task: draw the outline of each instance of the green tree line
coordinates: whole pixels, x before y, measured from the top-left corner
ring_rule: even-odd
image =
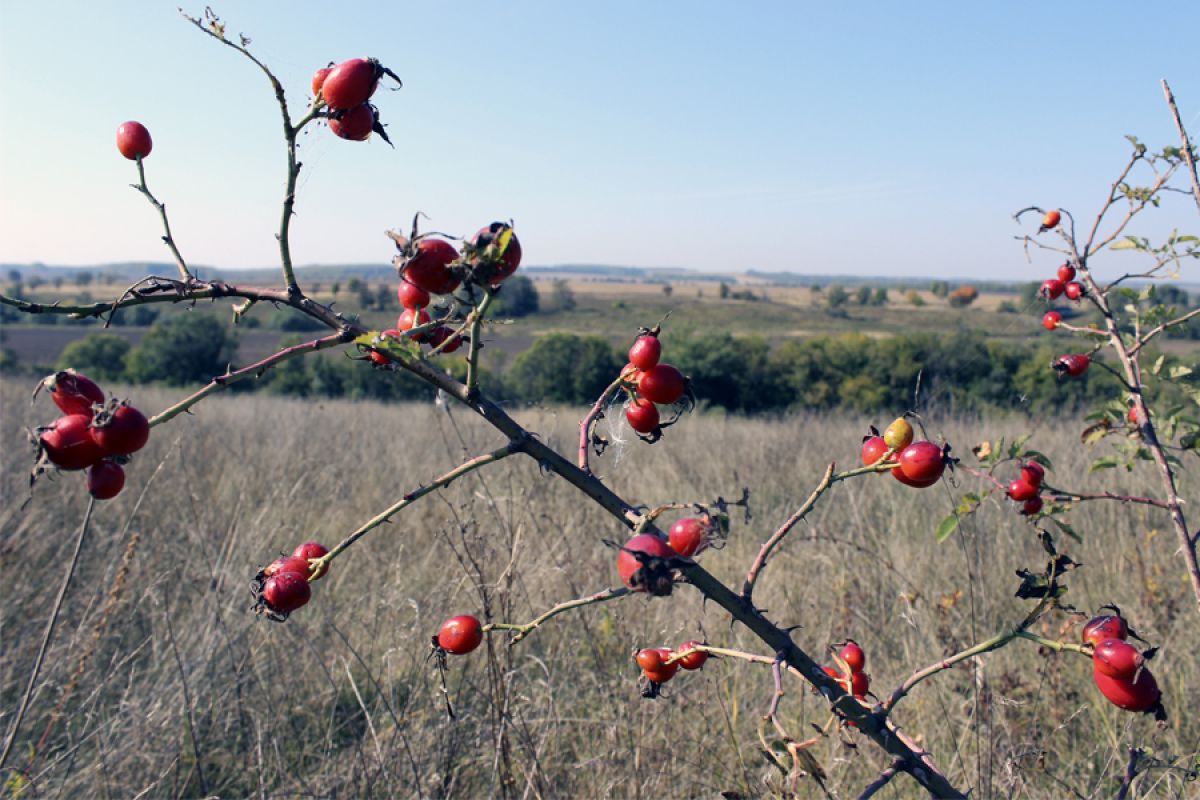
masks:
[[[1048,365],[1071,346],[1066,339],[1049,333],[1031,344],[991,340],[980,332],[962,330],[945,334],[913,333],[881,338],[852,333],[791,340],[772,348],[766,339],[711,332],[664,336],[666,358],[689,376],[700,405],[742,414],[760,414],[802,408],[870,411],[885,408],[948,412],[978,412],[1001,409],[1040,414],[1077,410],[1100,399],[1120,398],[1122,389],[1114,376],[1096,367],[1080,378],[1060,380]],[[226,321],[208,313],[192,312],[159,318],[136,348],[114,333],[93,332],[67,346],[54,367],[73,367],[103,382],[156,383],[174,386],[201,384],[236,364],[236,334]],[[486,373],[485,387],[511,403],[591,404],[625,364],[624,349],[601,337],[558,333],[541,336],[500,373]],[[431,399],[430,388],[404,374],[373,369],[369,364],[335,351],[289,361],[240,387],[294,396],[392,400]],[[439,360],[451,372],[462,374],[463,359],[454,357]],[[311,338],[294,332],[284,337],[281,347]],[[1183,360],[1200,375],[1200,353]]]

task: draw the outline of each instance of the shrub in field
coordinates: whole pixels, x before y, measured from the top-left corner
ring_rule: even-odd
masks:
[[[279,623],[322,603],[312,587],[363,539],[452,482],[520,454],[611,516],[611,530],[588,532],[611,545],[612,574],[596,581],[621,584],[564,600],[527,622],[496,620],[488,603],[445,620],[424,619],[451,719],[450,657],[490,651],[499,636],[514,646],[553,619],[589,606],[633,598],[665,604],[692,590],[756,637],[757,651],[736,650],[700,637],[670,648],[654,642],[628,642],[647,701],[698,676],[684,674],[737,659],[761,667],[766,708],[756,731],[761,756],[793,793],[802,778],[824,785],[826,773],[812,751],[829,736],[879,749],[885,765],[860,796],[871,796],[902,774],[935,797],[967,797],[913,732],[899,726],[904,699],[928,680],[1009,644],[1024,643],[1091,659],[1097,693],[1119,709],[1164,717],[1163,696],[1177,689],[1153,676],[1158,650],[1129,644],[1132,631],[1117,609],[1087,630],[1081,642],[1049,626],[1050,619],[1080,614],[1065,599],[1077,565],[1061,544],[1076,535],[1069,512],[1083,502],[1118,502],[1151,508],[1172,531],[1200,613],[1200,570],[1175,479],[1184,457],[1193,457],[1200,428],[1190,407],[1150,409],[1146,385],[1167,382],[1190,401],[1200,402],[1200,390],[1188,368],[1165,357],[1145,366],[1140,358],[1154,338],[1197,317],[1154,302],[1154,288],[1128,288],[1131,277],[1157,277],[1200,255],[1196,237],[1174,234],[1161,246],[1126,233],[1130,221],[1161,198],[1175,175],[1188,174],[1200,209],[1192,145],[1178,120],[1183,146],[1153,154],[1135,140],[1130,161],[1087,232],[1077,235],[1071,210],[1028,207],[1040,225],[1021,239],[1027,248],[1067,259],[1041,287],[1043,301],[1090,303],[1097,324],[1056,323],[1051,334],[1078,336],[1029,369],[1067,387],[1114,379],[1122,397],[1095,410],[1084,441],[1115,443],[1093,470],[1153,464],[1160,488],[1156,496],[1083,491],[1025,437],[961,443],[929,436],[920,415],[906,412],[884,428],[865,431],[861,465],[839,471],[832,458],[808,496],[769,532],[736,582],[720,579],[705,567],[706,556],[750,528],[750,492],[693,503],[664,498],[653,507],[619,497],[593,469],[593,460],[626,443],[624,421],[647,443],[662,447],[663,430],[679,423],[682,436],[695,398],[687,371],[719,385],[722,373],[743,367],[756,374],[774,357],[788,364],[789,387],[762,385],[726,402],[753,411],[760,392],[850,393],[861,404],[902,406],[923,363],[948,362],[946,376],[985,382],[995,376],[969,371],[993,355],[984,341],[940,350],[934,340],[909,340],[873,350],[864,336],[837,337],[813,353],[798,345],[769,356],[765,343],[715,336],[674,350],[657,325],[632,332],[625,367],[603,340],[549,334],[517,359],[508,377],[510,391],[535,401],[595,400],[578,425],[578,447],[558,448],[521,424],[491,396],[480,362],[483,328],[520,267],[523,246],[511,222],[493,221],[460,240],[419,231],[391,232],[401,312],[393,328],[370,330],[306,294],[293,269],[289,233],[297,197],[297,136],[309,126],[322,124],[347,143],[387,137],[382,110],[370,102],[382,80],[398,78],[377,59],[356,58],[316,70],[312,97],[300,119],[292,119],[280,81],[208,12],[193,25],[251,60],[271,80],[284,120],[288,185],[278,235],[282,287],[250,287],[198,280],[191,272],[171,236],[165,209],[145,184],[150,132],[130,122],[117,134],[120,153],[136,163],[139,189],[159,213],[178,274],[175,278],[147,277],[110,302],[49,307],[2,295],[3,304],[31,314],[100,318],[122,307],[230,298],[235,320],[251,315],[259,303],[289,309],[329,331],[321,337],[296,339],[252,365],[227,367],[233,345],[221,320],[197,313],[158,323],[129,358],[130,375],[176,385],[207,379],[203,386],[150,418],[78,373],[59,371],[44,386],[63,415],[39,431],[37,472],[88,470],[89,503],[77,536],[76,559],[98,499],[115,497],[151,432],[232,385],[276,371],[282,383],[304,385],[304,374],[281,369],[318,350],[341,349],[355,358],[313,361],[313,380],[392,383],[404,376],[427,393],[486,422],[502,441],[421,485],[397,490],[397,498],[328,547],[297,531],[295,551],[248,571],[256,614]],[[875,477],[941,504],[950,489],[965,488],[932,534],[946,541],[985,503],[1003,504],[1027,524],[1031,546],[1012,583],[1021,611],[995,623],[997,632],[930,657],[890,690],[866,674],[867,648],[852,640],[813,644],[756,603],[756,590],[799,524],[849,480],[876,488]],[[793,680],[809,686],[828,707],[828,722],[812,735],[779,714],[779,701]],[[1101,281],[1094,260],[1116,248],[1148,258],[1137,272]],[[5,741],[0,767],[7,764],[37,684],[40,654]],[[858,370],[851,380],[807,384],[823,354]],[[41,654],[50,639],[76,563],[72,558],[46,629]],[[1133,169],[1152,167],[1147,187],[1127,182]],[[824,295],[835,309],[849,298],[833,285]],[[737,452],[719,452],[712,460],[736,470]],[[378,577],[363,563],[357,575],[367,589]],[[197,749],[195,768],[203,794],[209,794]],[[870,386],[861,378],[872,367],[881,377]],[[466,546],[457,552],[464,563],[475,557]],[[897,535],[915,535],[896,519]],[[1125,216],[1103,227],[1117,207]],[[864,564],[866,580],[881,565]],[[1129,727],[1145,736],[1141,717]],[[886,657],[871,651],[874,670]]]

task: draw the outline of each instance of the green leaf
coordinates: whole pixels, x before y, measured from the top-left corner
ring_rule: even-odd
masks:
[[[1047,470],[1053,471],[1052,461],[1045,455],[1039,451],[1031,449],[1025,451],[1025,456],[1027,460],[1035,461],[1043,466]]]
[[[354,344],[377,350],[397,359],[406,361],[420,354],[420,345],[411,339],[404,337],[398,339],[390,336],[384,338],[381,331],[370,331],[354,339]]]
[[[937,527],[936,534],[936,541],[940,543],[950,536],[959,525],[960,519],[957,513],[952,513],[941,521]]]
[[[1118,459],[1114,456],[1105,456],[1094,461],[1089,468],[1089,474],[1104,469],[1115,469],[1118,465]]]
[[[1160,372],[1165,362],[1166,357],[1165,354],[1159,356],[1151,367],[1151,374],[1157,376]]]
[[[1114,243],[1110,247],[1111,250],[1119,250],[1138,249],[1138,244],[1137,239],[1131,236],[1128,236]]]
[[[1168,371],[1169,377],[1172,379],[1177,380],[1192,374],[1193,370],[1187,366],[1181,365],[1173,365]]]

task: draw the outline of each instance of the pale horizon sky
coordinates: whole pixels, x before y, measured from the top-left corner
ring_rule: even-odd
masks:
[[[312,125],[301,141],[302,172],[292,242],[295,264],[388,263],[394,250],[383,229],[407,226],[416,210],[428,214],[430,228],[464,235],[495,219],[514,219],[528,265],[590,263],[737,272],[752,269],[820,274],[1032,280],[1045,276],[1059,259],[1035,254],[1031,265],[1013,236],[1037,227],[1032,215],[1019,227],[1010,214],[1027,205],[1068,208],[1081,221],[1093,214],[1128,153],[1127,133],[1155,148],[1179,144],[1158,80],[1170,81],[1193,139],[1200,135],[1200,4],[1083,2],[982,4],[626,2],[384,3],[240,2],[214,4],[232,35],[242,32],[285,85],[294,118],[302,114],[315,68],[360,55],[377,56],[405,80],[405,88],[374,97],[394,144],[345,142]],[[115,129],[128,118],[145,122],[155,139],[146,167],[149,186],[167,206],[176,240],[188,261],[225,269],[277,265],[275,239],[286,163],[278,112],[267,81],[249,61],[191,27],[169,2],[0,2],[0,86],[10,108],[0,121],[0,262],[77,265],[169,259],[155,211],[131,188],[137,170],[114,149]],[[1200,232],[1200,219],[1189,197],[1171,195],[1141,233]],[[1099,264],[1129,263],[1116,253]]]

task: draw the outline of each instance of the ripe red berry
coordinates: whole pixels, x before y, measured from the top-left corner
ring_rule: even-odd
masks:
[[[1087,622],[1081,632],[1082,643],[1095,645],[1107,639],[1119,639],[1124,640],[1128,634],[1128,626],[1122,617],[1114,615],[1097,615]]]
[[[644,566],[633,553],[640,553],[659,559],[670,559],[677,555],[665,540],[654,534],[642,533],[629,539],[617,556],[617,564],[618,572],[625,586],[635,591],[648,591],[653,594],[669,594],[670,584],[670,571],[662,569],[660,565]]]
[[[103,448],[94,441],[91,434],[91,417],[84,414],[75,414],[62,417],[55,421],[50,428],[41,433],[39,440],[41,446],[50,462],[63,470],[80,470],[91,466],[101,460],[106,454]]]
[[[871,436],[864,440],[861,453],[862,461],[864,466],[869,466],[878,462],[889,449],[884,439],[880,436]]]
[[[261,596],[268,609],[276,613],[286,615],[305,605],[311,597],[311,588],[304,575],[293,572],[286,571],[277,573],[267,578],[262,588]]]
[[[625,413],[630,426],[639,433],[650,434],[657,430],[660,422],[660,415],[655,404],[643,398],[637,398],[629,402],[625,409]]]
[[[1024,502],[1020,513],[1027,516],[1033,516],[1042,510],[1044,503],[1040,496],[1036,496]]]
[[[1139,669],[1143,667],[1145,659],[1136,647],[1119,638],[1112,638],[1103,640],[1095,646],[1093,654],[1094,669],[1111,677],[1123,680],[1132,680]]]
[[[1143,423],[1143,418],[1136,405],[1131,405],[1127,413],[1127,419],[1130,425],[1136,427],[1140,427]]]
[[[1025,480],[1020,479],[1011,482],[1007,489],[1007,493],[1010,498],[1018,502],[1024,502],[1038,496],[1038,488]]]
[[[293,557],[304,559],[306,563],[306,567],[305,574],[308,574],[307,564],[308,560],[321,558],[328,554],[329,550],[322,544],[315,542],[308,542],[298,546],[293,553]],[[322,574],[312,579],[317,581],[326,574],[324,571]]]
[[[446,240],[434,238],[422,238],[415,243],[415,252],[401,267],[403,277],[421,289],[431,294],[447,294],[453,292],[462,281],[449,270],[449,265],[460,257],[456,249]]]
[[[515,234],[511,235],[502,253],[499,250],[504,234],[512,230],[512,226],[502,222],[494,222],[476,232],[469,243],[470,263],[476,279],[495,287],[513,274],[519,266],[522,258],[522,249],[519,241]]]
[[[658,649],[654,648],[647,648],[639,651],[635,657],[635,661],[642,670],[646,672],[652,672],[661,669],[663,665],[663,659]]]
[[[49,391],[52,401],[66,414],[83,414],[91,418],[94,413],[94,406],[103,404],[105,397],[103,390],[92,380],[72,370],[64,370],[44,379],[43,386]]]
[[[329,108],[335,110],[344,110],[353,108],[366,102],[376,90],[382,70],[378,62],[372,59],[356,58],[338,64],[327,73],[320,88],[325,101]]]
[[[119,494],[123,488],[125,481],[124,469],[117,462],[103,460],[94,464],[88,469],[87,480],[87,490],[94,497],[99,500],[111,499]]]
[[[892,470],[893,477],[905,484],[918,488],[924,488],[932,485],[940,479],[945,467],[945,457],[942,449],[931,441],[912,442],[899,456],[899,466]]]
[[[1061,374],[1065,374],[1072,377],[1077,377],[1083,375],[1087,370],[1090,364],[1090,358],[1085,354],[1067,354],[1060,357],[1053,362],[1052,368]]]
[[[353,141],[365,141],[370,137],[376,122],[376,112],[367,102],[339,113],[340,115],[329,119],[330,130],[340,138]]]
[[[1041,225],[1040,232],[1053,229],[1058,226],[1061,220],[1061,213],[1057,210],[1052,210],[1045,213]]]
[[[1044,281],[1040,287],[1039,294],[1047,300],[1053,300],[1062,295],[1065,290],[1065,285],[1062,281],[1055,278]]]
[[[399,316],[396,323],[396,329],[399,331],[407,331],[413,328],[429,324],[432,321],[430,315],[424,310],[405,309]],[[432,330],[416,334],[412,338],[416,341],[424,343],[430,341],[432,337]]]
[[[1021,480],[1025,481],[1036,488],[1041,486],[1046,472],[1040,463],[1033,461],[1029,461],[1022,465],[1020,471]]]
[[[1056,311],[1050,311],[1043,315],[1042,322],[1043,327],[1048,330],[1055,330],[1062,321],[1062,314]]]
[[[1065,263],[1057,269],[1057,277],[1064,283],[1068,283],[1074,280],[1076,273],[1075,268],[1068,263]]]
[[[143,159],[149,155],[152,149],[152,140],[149,132],[144,125],[135,121],[128,121],[121,124],[117,129],[116,142],[118,149],[123,156],[130,160]]]
[[[1143,667],[1134,681],[1118,679],[1105,674],[1096,667],[1093,671],[1093,678],[1101,693],[1113,704],[1123,709],[1138,712],[1148,711],[1158,705],[1161,695],[1156,680],[1148,668]]]
[[[672,550],[684,557],[691,557],[707,548],[708,543],[709,526],[703,518],[697,517],[686,517],[675,522],[668,531],[668,542]]]
[[[666,663],[671,657],[673,652],[668,648],[658,648],[656,651],[659,657],[661,666],[652,670],[643,669],[646,678],[652,682],[660,684],[665,683],[672,679],[679,669],[681,662],[677,661],[670,663]]]
[[[332,71],[332,67],[326,67],[317,70],[314,74],[311,83],[312,93],[314,96],[321,92],[324,83],[327,77]]]
[[[619,376],[626,382],[636,384],[640,377],[641,371],[632,364],[628,363],[619,371]]]
[[[135,407],[122,403],[109,414],[102,414],[95,422],[91,430],[92,439],[109,455],[128,455],[141,449],[147,443],[150,433],[150,426],[145,416]]]
[[[279,558],[264,567],[261,573],[263,577],[269,577],[287,572],[294,573],[302,577],[307,581],[309,573],[309,567],[307,559],[295,554]]]
[[[476,617],[469,615],[460,615],[451,618],[443,623],[437,636],[437,643],[440,648],[450,653],[461,655],[471,652],[479,646],[483,638],[482,626]]]
[[[839,655],[846,663],[852,672],[861,672],[865,666],[865,653],[859,644],[851,640],[846,643],[840,650]]]
[[[657,365],[661,355],[662,346],[658,336],[647,334],[638,337],[629,351],[629,364],[640,370],[647,370]]]
[[[686,380],[680,371],[672,365],[660,363],[649,369],[643,371],[638,380],[638,391],[645,399],[658,404],[668,405],[677,402],[684,394],[686,390]]]
[[[399,301],[402,307],[408,309],[414,309],[427,307],[430,302],[430,297],[429,293],[407,280],[402,279],[398,288],[397,293]]]
[[[693,651],[679,659],[678,663],[684,670],[697,670],[703,667],[709,656],[708,652],[698,651]],[[697,646],[703,645],[703,642],[692,640],[684,643],[677,648],[677,652],[683,652],[691,649]]]
[[[1064,292],[1067,298],[1076,302],[1084,294],[1084,290],[1082,284],[1073,281],[1066,284]]]
[[[867,673],[860,671],[853,671],[850,677],[852,694],[859,700],[865,699],[865,695],[869,691],[870,679]]]

